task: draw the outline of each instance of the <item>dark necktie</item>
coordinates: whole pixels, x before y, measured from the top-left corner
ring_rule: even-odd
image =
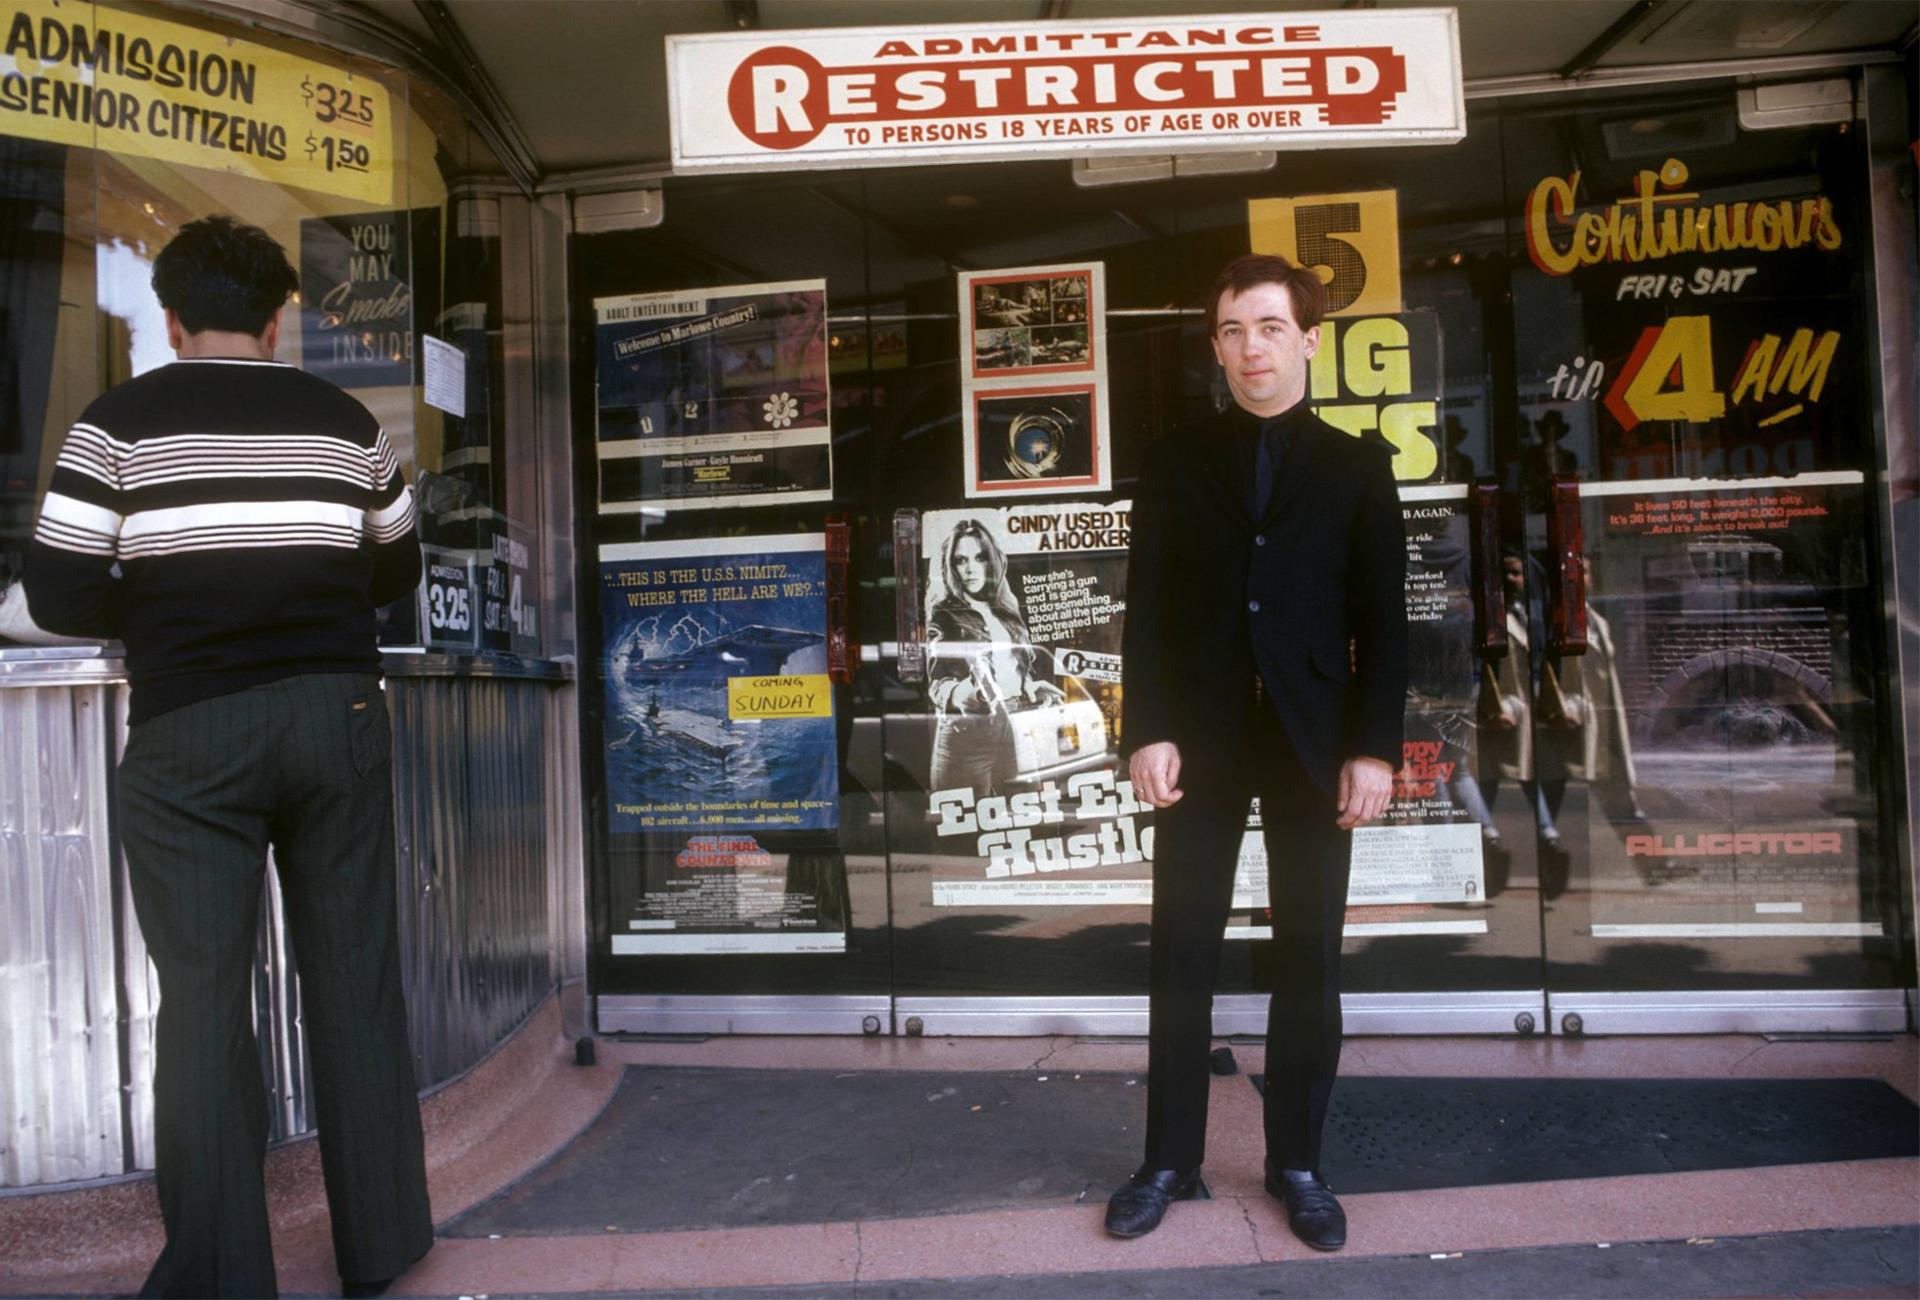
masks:
[[[1264,424],[1256,440],[1254,516],[1257,520],[1264,517],[1272,498],[1280,467],[1285,457],[1286,430],[1277,423]]]

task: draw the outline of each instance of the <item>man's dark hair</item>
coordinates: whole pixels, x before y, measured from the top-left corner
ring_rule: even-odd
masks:
[[[298,278],[279,243],[259,227],[242,224],[221,214],[185,224],[155,258],[152,285],[162,306],[174,312],[189,335],[211,330],[259,336],[298,286]]]
[[[1277,284],[1287,292],[1292,305],[1296,325],[1303,332],[1321,324],[1325,314],[1325,286],[1316,273],[1281,256],[1249,253],[1227,264],[1215,279],[1207,300],[1207,321],[1209,337],[1216,333],[1218,326],[1217,314],[1221,299],[1230,293],[1236,297],[1261,284]]]

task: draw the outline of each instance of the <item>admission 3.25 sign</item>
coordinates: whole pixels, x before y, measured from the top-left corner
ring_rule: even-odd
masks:
[[[1456,141],[1466,131],[1455,11],[1436,8],[1054,22],[905,26],[668,36],[673,162],[677,171],[775,170],[1132,153],[1263,150]]]

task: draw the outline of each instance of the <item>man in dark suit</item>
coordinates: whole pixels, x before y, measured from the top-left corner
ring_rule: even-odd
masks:
[[[1158,809],[1154,856],[1146,1163],[1111,1199],[1105,1224],[1115,1236],[1136,1237],[1156,1228],[1171,1202],[1196,1194],[1205,1141],[1212,993],[1250,799],[1259,796],[1267,853],[1276,974],[1268,1021],[1264,1113],[1268,1191],[1284,1203],[1291,1229],[1310,1246],[1331,1251],[1345,1244],[1345,1214],[1319,1174],[1320,1138],[1342,1041],[1338,970],[1353,828],[1385,811],[1401,754],[1407,664],[1404,604],[1405,540],[1388,443],[1375,433],[1356,439],[1324,423],[1305,408],[1309,360],[1318,348],[1325,293],[1317,275],[1275,256],[1247,255],[1226,266],[1209,292],[1209,334],[1234,402],[1200,429],[1155,443],[1140,468],[1133,512],[1125,637],[1122,744],[1136,795]]]

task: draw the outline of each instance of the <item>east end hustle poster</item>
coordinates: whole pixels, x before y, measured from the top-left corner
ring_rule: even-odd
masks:
[[[818,830],[838,825],[838,762],[832,696],[827,675],[824,537],[797,534],[615,545],[600,549],[600,578],[607,700],[604,747],[611,833]]]
[[[1126,550],[1130,535],[1130,502],[1066,503],[929,512],[922,525],[930,730],[924,817],[934,906],[1141,904],[1150,901],[1151,810],[1136,801],[1117,754],[1121,691],[1120,633],[1125,609]]]
[[[717,508],[829,500],[833,497],[825,281],[809,280],[672,291],[595,299],[600,511],[626,514],[643,509]]]

